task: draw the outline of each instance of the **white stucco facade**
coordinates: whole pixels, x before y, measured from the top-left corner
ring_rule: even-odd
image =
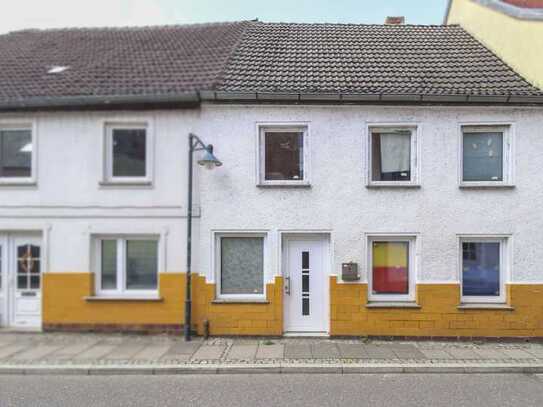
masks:
[[[318,231],[330,233],[332,242],[332,274],[339,274],[342,262],[359,262],[362,282],[367,281],[366,258],[367,234],[404,234],[417,236],[416,283],[460,282],[458,235],[508,235],[511,265],[508,269],[507,283],[542,283],[543,277],[538,261],[543,255],[543,227],[539,208],[543,193],[536,175],[543,163],[543,112],[538,108],[438,107],[292,106],[229,106],[207,105],[202,108],[199,135],[215,146],[215,151],[225,165],[214,172],[202,172],[200,187],[202,210],[199,258],[201,271],[205,273],[209,281],[213,281],[211,236],[214,231],[267,231],[269,239],[267,279],[281,274],[280,249],[281,233]],[[309,126],[311,174],[311,186],[307,188],[285,187],[258,187],[256,169],[257,123],[305,123]],[[367,133],[369,124],[415,124],[419,129],[418,146],[419,150],[420,188],[367,188]],[[462,124],[511,125],[512,159],[512,188],[459,188],[459,147]]]
[[[212,171],[196,168],[195,199],[202,204],[195,220],[193,270],[206,276],[208,282],[215,282],[213,232],[251,232],[266,233],[265,281],[270,282],[281,273],[281,234],[316,232],[330,235],[332,249],[331,274],[339,274],[342,262],[359,263],[362,283],[367,281],[366,244],[368,234],[413,235],[417,237],[416,283],[459,283],[459,235],[505,235],[510,237],[510,265],[507,279],[509,283],[543,283],[543,274],[539,262],[543,257],[543,221],[540,207],[543,203],[543,189],[538,176],[543,165],[543,112],[540,108],[488,107],[452,107],[220,105],[204,104],[201,109],[133,112],[65,112],[1,115],[0,122],[33,122],[36,130],[37,173],[35,185],[0,186],[0,232],[35,230],[43,234],[45,250],[44,272],[92,272],[92,236],[104,234],[149,234],[161,236],[160,272],[185,272],[186,246],[187,136],[191,131],[215,147],[215,153],[225,165]],[[462,124],[510,125],[512,187],[467,189],[458,187],[460,128]],[[259,187],[257,169],[257,128],[259,123],[308,125],[311,186],[307,187]],[[394,187],[368,188],[367,148],[368,126],[394,123],[418,127],[417,148],[420,186],[415,188]],[[150,185],[103,185],[103,150],[104,122],[142,122],[151,125],[153,140],[153,178]]]

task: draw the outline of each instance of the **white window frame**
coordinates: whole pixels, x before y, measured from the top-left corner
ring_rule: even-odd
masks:
[[[311,167],[310,158],[310,128],[309,123],[257,123],[257,149],[256,166],[257,186],[311,186],[310,176],[311,177],[310,171]],[[303,179],[299,180],[265,180],[265,136],[266,132],[303,132]]]
[[[472,123],[464,123],[459,125],[459,137],[458,178],[459,188],[499,187],[513,187],[514,163],[514,152],[513,143],[514,125],[511,123],[492,123],[488,124]],[[503,135],[503,163],[502,167],[503,173],[503,181],[463,181],[463,163],[464,131],[472,133],[501,132]]]
[[[37,126],[35,121],[26,121],[28,120],[16,121],[9,120],[7,121],[0,121],[0,130],[30,130],[31,134],[32,151],[31,158],[31,177],[0,177],[0,185],[31,185],[36,184],[37,180],[38,160],[38,147]]]
[[[372,302],[415,302],[416,298],[416,285],[418,270],[418,255],[419,251],[418,247],[419,237],[415,234],[371,234],[367,236],[367,266],[368,292],[368,300]],[[403,295],[393,294],[373,294],[373,242],[405,242],[409,243],[408,276],[408,294]]]
[[[466,304],[483,304],[492,303],[505,304],[507,300],[506,285],[509,279],[511,263],[510,262],[510,237],[507,235],[460,235],[458,238],[458,269],[460,285],[460,289],[461,303]],[[463,296],[463,242],[472,243],[500,243],[500,296]]]
[[[268,252],[268,238],[267,233],[262,232],[234,232],[218,232],[214,234],[214,247],[213,251],[214,265],[214,272],[216,284],[216,298],[226,300],[262,300],[266,299],[266,275]],[[222,238],[231,238],[234,237],[247,238],[254,237],[263,238],[263,267],[262,290],[262,294],[221,294],[221,242]]]
[[[372,187],[419,187],[421,184],[420,161],[421,152],[420,149],[422,128],[418,123],[372,123],[367,126],[367,178],[367,186]],[[408,181],[374,181],[372,172],[373,164],[372,152],[373,148],[372,143],[373,133],[381,131],[392,131],[411,131],[411,149],[410,153],[411,179]]]
[[[95,257],[94,261],[95,273],[95,293],[97,297],[112,298],[157,298],[159,294],[161,267],[161,257],[163,241],[160,236],[154,235],[99,235],[94,238]],[[127,241],[133,241],[136,240],[155,241],[157,245],[157,285],[156,289],[140,290],[132,290],[126,289],[126,251]],[[117,244],[117,289],[102,289],[101,285],[102,267],[102,241],[116,240]]]
[[[122,184],[131,185],[148,185],[152,184],[154,175],[153,171],[154,167],[154,134],[152,120],[119,121],[103,121],[103,128],[103,172],[101,184],[110,185]],[[146,133],[146,175],[142,177],[117,177],[113,176],[113,131],[118,129],[145,129]]]

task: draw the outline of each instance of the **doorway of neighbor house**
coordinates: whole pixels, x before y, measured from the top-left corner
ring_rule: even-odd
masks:
[[[41,236],[37,233],[0,233],[0,326],[18,328],[39,328],[41,324],[41,308],[42,261],[43,253]]]

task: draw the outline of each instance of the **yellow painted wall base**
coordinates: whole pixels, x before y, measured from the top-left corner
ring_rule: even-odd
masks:
[[[89,301],[84,298],[94,295],[94,273],[44,273],[43,278],[43,325],[73,324],[98,325],[102,324],[117,325],[163,325],[180,324],[183,318],[184,306],[184,297],[183,292],[185,280],[185,274],[179,273],[161,273],[159,279],[159,291],[163,301]]]
[[[184,294],[186,277],[185,273],[161,273],[159,279],[159,293],[161,301],[136,300],[132,301],[89,301],[86,297],[94,296],[94,273],[45,273],[43,277],[43,324],[46,329],[95,329],[123,330],[136,329],[148,330],[153,327],[169,330],[173,326],[182,326],[184,317]],[[282,280],[278,276],[274,283],[266,286],[266,303],[251,304],[229,303],[218,304],[213,302],[215,298],[215,285],[206,283],[204,277],[193,274],[192,294],[193,300],[193,327],[199,334],[203,334],[203,321],[209,321],[211,335],[282,335]]]
[[[203,320],[209,320],[210,335],[246,335],[250,336],[261,335],[275,336],[282,335],[283,310],[282,305],[283,300],[282,289],[282,277],[276,277],[274,283],[266,285],[266,303],[214,303],[216,290],[215,284],[207,284],[203,276],[198,276],[193,281],[194,320],[199,334],[203,334]]]
[[[331,291],[331,335],[338,336],[407,336],[432,337],[543,337],[543,285],[507,285],[508,302],[515,310],[458,310],[460,298],[460,286],[456,284],[427,284],[417,285],[417,303],[422,307],[418,309],[367,309],[367,284],[337,284],[337,277],[331,277],[330,283]]]

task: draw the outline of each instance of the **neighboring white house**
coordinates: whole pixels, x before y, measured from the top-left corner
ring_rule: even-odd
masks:
[[[543,223],[538,209],[543,198],[537,175],[543,163],[543,92],[528,83],[458,26],[290,24],[242,22],[150,28],[25,31],[0,35],[0,325],[55,330],[131,330],[176,331],[182,328],[186,263],[188,134],[194,133],[213,148],[224,165],[210,172],[196,166],[193,232],[193,329],[202,334],[206,320],[212,334],[251,335],[302,334],[404,336],[543,336],[543,275],[538,263],[543,256]]]

